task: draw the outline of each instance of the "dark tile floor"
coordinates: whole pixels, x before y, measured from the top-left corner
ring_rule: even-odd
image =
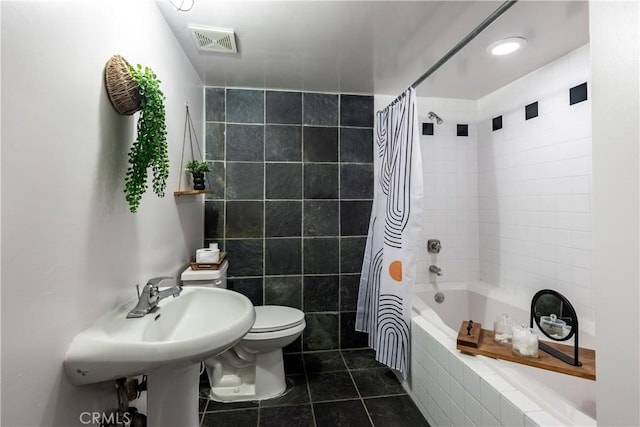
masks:
[[[346,426],[351,427],[371,426],[380,427],[419,427],[428,425],[391,370],[375,361],[372,351],[365,349],[321,352],[285,355],[285,369],[288,385],[286,394],[278,398],[261,401],[224,404],[206,399],[206,386],[201,389],[200,405],[201,426],[208,427],[326,427]]]

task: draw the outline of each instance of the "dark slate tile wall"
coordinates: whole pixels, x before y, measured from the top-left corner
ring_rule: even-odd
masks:
[[[218,242],[229,255],[229,288],[245,294],[255,305],[269,304],[284,305],[301,309],[306,313],[307,327],[302,337],[284,351],[295,352],[366,347],[366,335],[353,331],[361,266],[373,197],[373,96],[216,88],[206,88],[206,156],[213,166],[208,178],[214,193],[207,195],[205,208],[204,243]]]

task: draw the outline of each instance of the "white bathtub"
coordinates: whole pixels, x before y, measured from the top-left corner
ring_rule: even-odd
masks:
[[[595,426],[595,382],[584,379],[483,356],[472,356],[459,353],[455,344],[458,330],[462,321],[471,319],[482,324],[483,328],[491,329],[496,316],[504,312],[517,320],[528,324],[529,312],[506,303],[507,298],[501,298],[495,287],[480,282],[464,284],[441,284],[437,290],[433,285],[417,285],[413,306],[415,315],[412,320],[411,373],[404,386],[431,426],[500,426]],[[580,346],[593,348],[593,336],[581,331]],[[433,300],[438,290],[444,293],[446,299],[440,305]]]

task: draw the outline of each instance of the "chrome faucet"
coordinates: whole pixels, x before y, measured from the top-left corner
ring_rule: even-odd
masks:
[[[143,317],[154,309],[162,299],[172,296],[176,297],[181,293],[182,287],[176,284],[175,279],[176,278],[164,276],[150,279],[144,287],[141,294],[138,295],[139,299],[137,305],[127,314],[126,318],[138,318]],[[165,282],[171,282],[167,284],[170,288],[160,291],[159,288]]]
[[[441,268],[440,268],[435,265],[430,265],[429,270],[430,272],[434,273],[438,276],[442,276],[443,274]]]

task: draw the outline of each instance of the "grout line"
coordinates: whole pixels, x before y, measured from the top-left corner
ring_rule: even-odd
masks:
[[[361,395],[361,394],[353,377],[352,374],[351,370],[347,369],[347,371],[358,394],[358,395],[360,402],[364,409],[371,426],[375,426],[372,420],[368,410]],[[344,358],[341,349],[340,352],[340,356],[343,360],[343,362],[348,369],[348,366]]]
[[[317,427],[316,419],[315,415],[314,404],[311,394],[309,380],[306,365],[306,363],[304,359],[304,355],[305,354],[301,353],[302,362],[303,366],[303,369],[305,377],[305,381],[311,409],[311,413],[314,427]]]
[[[267,168],[266,159],[267,155],[266,150],[266,125],[264,126],[262,131],[263,139],[263,158],[261,163],[263,164],[263,187],[262,200],[261,200],[263,209],[262,236],[262,248],[263,252],[262,263],[262,305],[266,304],[266,260],[267,256],[266,239],[266,217],[267,211],[266,202],[267,180]],[[266,89],[263,93],[263,122],[266,124],[267,119],[267,93]],[[260,413],[258,415],[258,423],[259,425]]]

